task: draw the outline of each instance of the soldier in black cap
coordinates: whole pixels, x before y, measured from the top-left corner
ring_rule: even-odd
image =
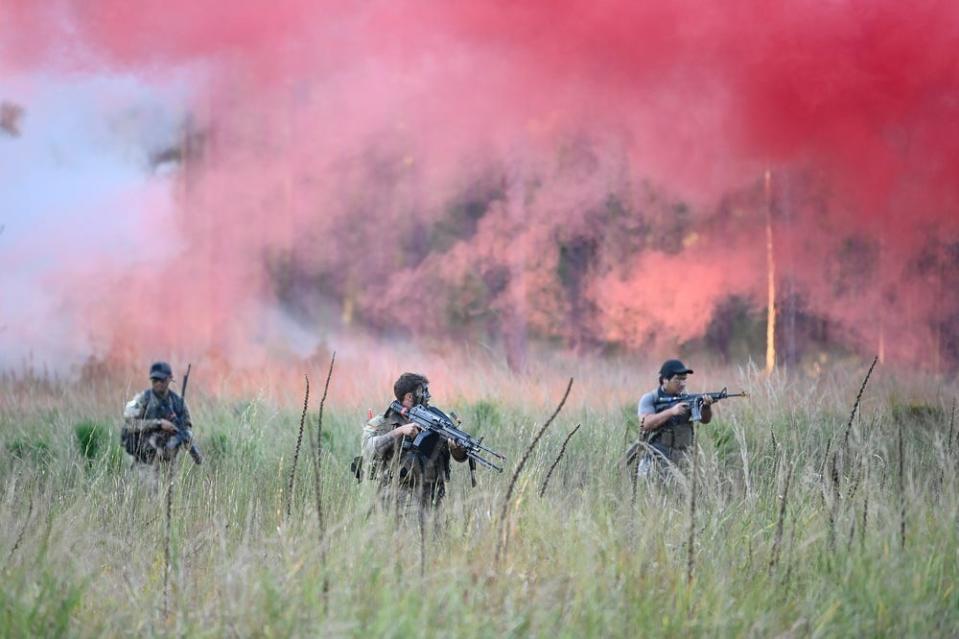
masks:
[[[690,418],[690,405],[685,402],[679,402],[657,412],[656,403],[663,398],[680,396],[685,393],[687,376],[694,372],[678,359],[670,359],[663,363],[659,373],[659,387],[644,395],[639,402],[638,409],[642,441],[627,454],[627,459],[639,456],[637,474],[641,477],[650,475],[654,467],[664,468],[671,464],[680,464],[693,442],[694,428]],[[701,423],[709,423],[712,417],[712,398],[707,395],[703,398]]]
[[[190,413],[183,399],[169,388],[172,380],[172,369],[167,362],[157,361],[150,368],[151,388],[137,394],[126,406],[124,412],[124,425],[121,432],[121,442],[128,453],[133,456],[135,463],[155,466],[162,462],[172,462],[175,458],[180,446],[166,444],[178,433],[177,423],[189,433],[192,428]]]

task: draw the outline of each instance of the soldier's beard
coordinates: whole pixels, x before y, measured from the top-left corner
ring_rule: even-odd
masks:
[[[422,386],[416,391],[414,399],[417,403],[424,406],[428,406],[431,396],[429,392],[428,387]]]

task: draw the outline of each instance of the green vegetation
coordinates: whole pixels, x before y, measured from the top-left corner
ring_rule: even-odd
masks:
[[[713,380],[751,392],[751,399],[724,401],[713,424],[703,428],[696,477],[634,488],[619,464],[627,425],[650,370],[609,362],[580,366],[552,362],[524,377],[479,367],[454,389],[432,388],[438,404],[459,412],[465,426],[516,462],[561,395],[564,369],[577,371],[569,402],[531,456],[510,505],[508,553],[498,566],[494,562],[502,500],[512,467],[502,476],[478,470],[479,487],[470,490],[465,466],[454,467],[450,495],[437,530],[430,526],[422,549],[418,527],[376,510],[372,484],[357,484],[348,471],[369,406],[379,407],[385,398],[359,372],[335,371],[325,412],[321,478],[324,530],[319,529],[309,437],[298,467],[291,517],[286,517],[284,499],[300,411],[295,388],[247,397],[214,397],[191,385],[197,440],[209,461],[197,468],[184,455],[173,479],[169,613],[164,615],[165,502],[162,482],[143,481],[127,462],[117,464],[120,403],[114,390],[11,382],[0,409],[0,636],[48,636],[305,636],[607,637],[612,636],[954,636],[959,633],[959,426],[951,420],[955,387],[918,383],[913,389],[881,368],[873,375],[847,440],[844,428],[866,367],[852,366],[810,379],[698,368],[690,390],[706,390]],[[581,423],[541,500],[537,492],[568,431]],[[315,430],[317,401],[311,401],[310,425]]]
[[[42,439],[25,436],[20,436],[14,438],[7,442],[6,447],[10,455],[17,460],[30,461],[37,466],[46,464],[51,455],[50,447],[48,443]]]
[[[74,430],[79,450],[82,456],[89,461],[94,460],[106,451],[109,445],[110,436],[109,427],[89,420],[85,420],[78,423],[74,426]]]

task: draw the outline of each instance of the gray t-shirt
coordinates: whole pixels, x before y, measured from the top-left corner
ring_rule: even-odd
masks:
[[[656,413],[655,406],[655,401],[657,397],[657,390],[653,390],[642,396],[638,404],[638,415],[641,420],[644,416]]]

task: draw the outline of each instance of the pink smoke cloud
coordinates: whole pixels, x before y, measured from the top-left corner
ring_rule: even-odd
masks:
[[[708,8],[699,3],[578,2],[472,3],[375,2],[352,8],[309,2],[253,3],[142,2],[64,3],[47,9],[15,1],[0,46],[20,69],[122,70],[156,78],[167,68],[194,66],[202,71],[191,102],[201,151],[181,164],[174,225],[183,242],[182,254],[150,275],[113,273],[125,295],[104,294],[94,307],[72,297],[69,305],[106,351],[150,339],[182,349],[232,351],[251,341],[263,306],[326,300],[348,323],[458,336],[467,328],[496,336],[520,319],[531,335],[573,343],[588,339],[635,347],[692,340],[706,332],[716,307],[732,295],[765,304],[765,208],[772,206],[780,278],[801,295],[809,311],[836,323],[848,343],[869,351],[886,330],[903,358],[942,337],[941,325],[959,310],[959,300],[937,283],[955,272],[959,184],[958,76],[951,54],[959,40],[959,10],[945,3],[846,2],[781,6],[745,0]],[[190,320],[172,325],[148,316],[152,280],[177,282],[169,314]],[[761,194],[761,175],[772,167],[774,190],[769,201]],[[68,277],[68,290],[82,290],[84,284]]]

